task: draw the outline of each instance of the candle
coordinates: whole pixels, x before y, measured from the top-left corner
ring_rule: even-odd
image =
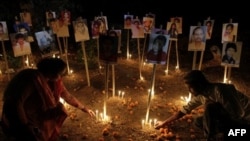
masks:
[[[154,119],[153,127],[154,125],[155,127],[157,120],[158,119]]]
[[[98,110],[96,110],[96,120],[98,121],[99,120],[98,117]]]
[[[152,119],[150,119],[148,124],[149,124],[150,129],[151,127]]]
[[[122,95],[122,99],[124,96],[125,92],[123,90]]]
[[[103,121],[103,114],[101,112],[100,115],[101,121]]]
[[[120,97],[121,93],[120,89],[118,92],[118,97]]]
[[[142,120],[142,128],[144,128],[145,120]]]

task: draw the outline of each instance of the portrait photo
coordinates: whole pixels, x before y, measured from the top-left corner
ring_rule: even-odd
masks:
[[[107,16],[97,16],[99,17],[95,17],[95,21],[98,21],[99,23],[99,33],[102,34],[106,34],[106,33],[108,29],[108,23]]]
[[[222,32],[222,43],[227,41],[228,42],[236,42],[237,40],[237,39],[238,23],[225,23],[224,25],[223,23]]]
[[[177,28],[178,30],[178,34],[182,34],[183,18],[181,17],[172,17],[170,18],[170,22],[174,23],[172,22],[176,23]]]
[[[14,57],[22,56],[31,54],[31,49],[30,44],[27,39],[27,35],[26,34],[18,33],[12,33],[11,35],[10,33],[11,44],[12,42],[12,47],[14,55]]]
[[[191,26],[190,29],[189,38],[188,51],[203,51],[205,50],[206,42],[206,26]]]
[[[138,19],[134,19],[132,22],[131,28],[132,34],[132,38],[144,38],[144,28],[140,20]]]
[[[150,17],[143,17],[143,21],[144,33],[149,34],[151,33],[151,29],[153,28],[153,21],[154,19]]]
[[[60,19],[59,17],[60,21],[60,24],[67,26],[71,24],[71,12],[67,10],[64,10],[60,12],[61,14],[60,15]]]
[[[57,47],[56,48],[56,43],[55,36],[52,31],[51,28],[50,30],[46,30],[37,32],[35,32],[35,35],[37,42],[39,48],[42,56],[53,56],[51,55],[55,54],[59,53],[59,51]]]
[[[224,66],[226,65],[232,67],[239,67],[240,63],[241,54],[242,46],[242,42],[225,42],[223,43],[222,52],[221,65]]]
[[[0,21],[0,41],[4,41],[9,40],[8,28],[7,27],[6,21]]]
[[[90,39],[89,34],[89,33],[87,25],[87,19],[78,19],[75,21],[73,21],[73,25],[74,31],[75,40],[76,42],[85,41]]]
[[[16,33],[20,33],[25,34],[25,35],[27,38],[28,42],[33,42],[34,40],[34,39],[31,33],[30,28],[28,25],[29,24],[25,22],[21,22],[19,21],[17,22],[13,25],[14,29],[14,30]]]
[[[118,53],[118,37],[106,35],[100,35],[99,38],[99,46],[100,44],[99,49],[100,53],[99,55],[99,59],[105,63],[112,64],[117,63]]]
[[[21,22],[26,23],[29,25],[27,26],[32,26],[32,20],[30,12],[24,12],[20,13],[20,16]]]
[[[152,18],[153,22],[152,23],[152,28],[156,27],[155,26],[155,19],[156,15],[155,14],[150,12],[151,13],[147,13],[145,16],[145,17]]]
[[[91,22],[91,33],[92,39],[94,39],[99,38],[100,30],[100,22],[96,20],[95,20]]]
[[[69,37],[69,32],[68,25],[60,24],[60,21],[57,19],[51,19],[50,22],[50,27],[54,35],[55,33],[57,36],[58,37]]]
[[[124,15],[124,29],[131,29],[131,25],[133,20],[133,15]]]
[[[152,33],[150,34],[149,45],[147,51],[146,57],[147,63],[158,64],[166,64],[167,54],[169,42],[169,35],[157,34]]]
[[[177,38],[178,37],[178,33],[179,33],[177,28],[177,24],[174,22],[167,22],[167,26],[166,30],[167,28],[167,33],[170,37],[171,38]]]
[[[57,18],[56,17],[56,12],[52,11],[48,11],[44,14],[46,14],[46,24],[49,28],[50,24],[50,20]]]
[[[121,47],[120,49],[121,45],[121,38],[122,30],[118,29],[112,29],[114,30],[109,30],[108,33],[109,36],[117,37],[118,47],[118,53],[121,53]]]
[[[211,39],[212,34],[214,25],[214,21],[216,20],[204,20],[204,21],[203,25],[207,27],[206,36],[207,41],[209,39]]]

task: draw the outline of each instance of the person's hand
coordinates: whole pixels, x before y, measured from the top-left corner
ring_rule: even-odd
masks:
[[[89,109],[88,109],[87,113],[92,117],[95,117],[95,112]]]
[[[157,121],[155,125],[154,124],[154,128],[158,130],[158,129],[162,128],[167,124],[165,122],[161,121]]]
[[[95,112],[89,109],[85,108],[81,109],[82,111],[87,113],[92,117],[96,116],[95,115]]]

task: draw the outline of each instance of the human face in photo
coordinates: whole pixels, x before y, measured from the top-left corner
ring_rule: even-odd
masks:
[[[226,54],[231,57],[233,57],[234,53],[235,53],[235,49],[233,48],[228,48]]]
[[[193,36],[196,43],[197,42],[202,42],[204,37],[204,34],[202,29],[200,27],[199,29],[195,29],[197,30],[195,31]]]

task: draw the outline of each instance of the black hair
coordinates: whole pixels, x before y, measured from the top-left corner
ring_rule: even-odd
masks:
[[[132,17],[130,16],[126,16],[125,20],[132,20]]]
[[[208,20],[204,23],[209,24],[207,23],[212,24],[212,21],[210,20]]]
[[[20,33],[18,33],[15,35],[15,39],[18,39],[23,38],[24,39],[25,38],[24,34]]]
[[[232,23],[230,23],[226,25],[226,28],[231,27],[233,30],[234,26]]]
[[[116,32],[117,31],[112,30],[111,29],[108,33],[109,36],[113,36],[117,37],[118,36]]]
[[[201,85],[201,86],[209,84],[209,82],[205,76],[202,71],[198,70],[193,70],[189,72],[184,76],[184,79],[185,83],[190,85],[193,86]]]
[[[229,48],[233,48],[235,51],[236,53],[237,51],[237,47],[235,43],[231,42],[230,42],[226,44],[225,53]]]
[[[53,77],[61,74],[64,73],[64,72],[66,68],[66,64],[62,59],[58,58],[47,57],[42,59],[37,63],[37,67],[38,71],[40,71],[43,75],[51,77],[51,76]]]
[[[153,43],[154,43],[158,40],[164,41],[163,42],[164,46],[165,45],[167,40],[165,36],[163,35],[159,35],[154,39]]]
[[[198,26],[194,28],[192,34],[193,36],[195,34],[196,30],[201,29],[203,33],[205,33],[202,27],[200,26]]]

